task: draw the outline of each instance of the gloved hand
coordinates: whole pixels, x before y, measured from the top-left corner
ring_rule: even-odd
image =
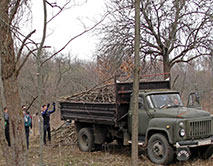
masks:
[[[54,102],[52,104],[55,108],[56,103]]]
[[[48,107],[51,105],[48,103],[47,106]]]

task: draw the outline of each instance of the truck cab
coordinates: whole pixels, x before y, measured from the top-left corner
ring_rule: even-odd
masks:
[[[144,143],[143,146],[147,148],[148,155],[150,160],[155,163],[160,164],[168,164],[172,161],[176,152],[177,155],[177,159],[184,161],[189,159],[190,155],[197,151],[201,158],[206,159],[211,157],[213,151],[212,147],[213,139],[213,133],[212,129],[213,125],[213,116],[208,112],[201,110],[202,109],[184,107],[179,94],[177,91],[169,90],[162,90],[148,90],[140,91],[138,99],[139,101],[138,115],[139,119],[138,129],[139,141]],[[128,119],[128,130],[131,136],[132,111],[130,108]]]

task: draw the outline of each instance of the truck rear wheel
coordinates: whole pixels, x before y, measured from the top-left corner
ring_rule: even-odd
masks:
[[[80,130],[78,134],[78,146],[81,151],[85,152],[89,152],[93,150],[94,146],[94,136],[93,132],[91,128],[84,128],[80,129]]]
[[[168,142],[167,138],[164,135],[160,134],[153,134],[150,138],[148,142],[148,149],[147,147],[148,155],[149,159],[154,163],[159,164],[168,164],[172,162],[174,155],[174,151],[172,147]]]

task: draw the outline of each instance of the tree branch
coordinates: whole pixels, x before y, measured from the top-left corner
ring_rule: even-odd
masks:
[[[33,99],[30,103],[26,110],[27,112],[29,110],[32,105],[38,97],[38,96],[34,97],[33,98]]]
[[[100,23],[104,21],[105,19],[109,14],[110,13],[107,14],[97,23],[93,26],[88,29],[87,29],[79,34],[72,38],[60,49],[52,55],[46,59],[41,63],[41,66],[49,60],[51,59],[63,50],[75,39],[81,36],[97,27]]]
[[[38,49],[38,55],[40,55],[45,41],[46,37],[47,22],[47,13],[46,0],[43,0],[43,4],[44,14],[44,19],[43,24],[44,22],[43,32],[42,39],[40,45]]]
[[[70,0],[67,2],[61,7],[56,4],[56,1],[54,4],[47,1],[45,2],[53,8],[56,8],[54,7],[59,8],[59,11],[51,18],[49,18],[51,19],[47,21],[47,24],[50,22],[62,12],[65,8],[71,1],[72,0]]]
[[[143,6],[142,4],[142,9],[141,10],[145,20],[148,25],[149,26],[147,26],[150,31],[151,31],[153,36],[155,37],[156,41],[157,42],[159,47],[161,50],[162,52],[164,47],[162,42],[162,40],[161,42],[160,36],[157,35],[154,29],[153,25],[151,21],[148,17],[144,7]]]
[[[197,55],[187,60],[179,59],[181,60],[172,61],[174,62],[170,64],[171,68],[174,64],[179,63],[188,63],[193,60],[199,57],[204,56],[212,56],[209,54],[200,54],[198,55]]]
[[[11,14],[9,20],[9,24],[10,26],[17,12],[19,7],[20,7],[21,0],[17,0],[15,4],[13,9],[11,9]]]
[[[38,49],[36,48],[37,49],[30,50],[26,56],[21,64],[17,69],[16,72],[17,77],[18,76],[20,71],[25,64],[27,60],[30,55],[31,54]]]
[[[23,41],[21,46],[17,54],[16,64],[16,66],[18,62],[19,62],[23,49],[25,45],[25,43],[32,35],[32,34],[36,32],[36,30],[34,30],[30,33],[29,33]]]

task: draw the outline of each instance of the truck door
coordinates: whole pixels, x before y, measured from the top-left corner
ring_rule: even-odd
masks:
[[[138,117],[139,122],[138,123],[139,129],[138,127],[138,132],[139,136],[145,136],[146,131],[148,126],[149,118],[146,112],[144,105],[144,100],[143,96],[139,96],[138,100],[139,102]],[[129,125],[128,127],[131,134],[132,132],[132,110],[129,110],[129,119],[128,117],[129,121]]]
[[[138,129],[139,135],[140,135],[144,136],[146,132],[148,126],[149,118],[145,109],[144,103],[144,99],[143,96],[139,96],[139,116],[138,114],[139,118],[139,125],[138,123],[139,127],[139,131]]]

